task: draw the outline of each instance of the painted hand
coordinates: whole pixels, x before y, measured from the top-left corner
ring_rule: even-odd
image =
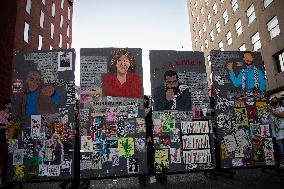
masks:
[[[54,87],[50,86],[45,86],[47,87],[43,87],[41,90],[41,94],[42,93],[47,96],[49,96],[49,97],[53,95],[54,91]]]
[[[166,100],[168,101],[172,101],[174,98],[174,90],[172,89],[168,89],[166,92]]]

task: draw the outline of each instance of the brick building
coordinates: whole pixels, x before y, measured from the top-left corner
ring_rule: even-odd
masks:
[[[0,9],[0,31],[2,38],[0,41],[0,63],[1,67],[0,72],[0,101],[8,97],[10,93],[11,72],[13,57],[15,51],[24,51],[43,50],[58,49],[62,48],[65,49],[71,48],[72,40],[72,24],[73,4],[73,0],[1,0]]]
[[[284,24],[284,0],[197,0],[187,0],[189,20],[190,24],[193,48],[194,51],[203,51],[205,56],[208,76],[211,72],[210,67],[210,50],[217,50],[252,51],[257,51],[261,52],[265,67],[267,80],[267,91],[271,94],[284,98]]]

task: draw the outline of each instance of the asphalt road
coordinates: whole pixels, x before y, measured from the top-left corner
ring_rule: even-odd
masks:
[[[217,180],[214,180],[207,177],[202,172],[185,174],[168,175],[168,181],[166,185],[162,185],[156,182],[152,183],[147,183],[147,185],[143,187],[139,185],[138,179],[137,177],[125,178],[114,179],[92,180],[90,184],[90,189],[98,189],[127,188],[131,189],[138,188],[142,188],[149,189],[147,188],[168,189],[197,189],[201,188],[212,189],[244,189],[242,188],[251,189],[263,189],[261,188],[278,189],[276,188],[283,189],[284,187],[284,172],[278,173],[278,176],[275,171],[269,170],[266,172],[262,172],[261,169],[249,169],[245,170],[236,170],[233,178],[229,178],[224,176],[218,176]],[[50,183],[44,182],[46,183],[27,183],[23,184],[23,189],[60,189],[59,183],[55,182]],[[19,186],[14,186],[13,189],[19,188]]]

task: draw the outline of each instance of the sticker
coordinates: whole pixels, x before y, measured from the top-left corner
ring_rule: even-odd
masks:
[[[16,181],[20,181],[24,179],[25,175],[25,166],[23,165],[15,165],[14,170],[13,180]]]
[[[187,136],[182,136],[182,139],[183,149],[197,149],[206,148],[210,148],[209,135],[191,135]]]
[[[162,128],[162,123],[160,119],[154,119],[153,122],[153,134],[156,135],[161,135],[163,133]]]
[[[117,115],[118,117],[117,112],[117,107],[107,107],[106,112],[106,121],[109,122],[117,122],[118,120]]]
[[[235,118],[236,116],[235,122],[236,126],[248,126],[248,119],[247,112],[246,108],[235,108]]]
[[[211,156],[210,149],[206,149],[204,150],[195,150],[183,151],[183,154],[184,164],[190,164],[203,163],[207,163],[211,162]]]
[[[243,159],[241,158],[234,158],[233,160],[232,158],[232,163],[233,167],[239,167],[243,166]]]
[[[137,152],[142,152],[146,151],[146,146],[145,145],[146,143],[144,138],[135,138],[135,148]]]
[[[67,159],[63,160],[63,161],[60,167],[60,175],[61,173],[70,174],[71,176],[72,161],[72,159]]]
[[[268,124],[264,125],[260,125],[260,131],[261,137],[267,138],[265,137],[270,137],[270,129]]]
[[[23,80],[17,79],[13,79],[12,84],[12,93],[22,93],[23,91]]]
[[[170,135],[166,134],[164,134],[160,136],[159,139],[160,148],[170,148],[170,144],[171,138],[170,140]]]
[[[58,52],[58,71],[61,71],[72,70],[72,52]]]
[[[169,168],[169,155],[168,153],[169,149],[159,149],[155,150],[155,169],[157,173],[162,172],[166,172]]]
[[[120,138],[118,139],[118,143],[119,157],[121,157],[125,158],[130,157],[134,155],[134,142],[133,138],[129,137],[124,137],[126,138]]]
[[[93,144],[92,140],[90,136],[81,136],[81,151],[86,152],[93,152]]]
[[[160,118],[162,122],[162,131],[164,132],[168,132],[175,128],[175,121],[174,114],[171,112],[162,112],[164,113],[160,113]]]
[[[246,149],[251,149],[251,144],[244,130],[241,129],[241,130],[236,131],[234,135],[236,141],[238,145],[239,146]]]
[[[189,121],[185,122],[181,122],[181,128],[182,134],[200,133],[209,133],[209,128],[208,121]]]
[[[13,154],[13,165],[23,165],[24,153],[24,149],[16,149]]]
[[[235,139],[233,135],[227,135],[223,137],[224,147],[225,147],[227,152],[230,153],[234,152],[236,150],[237,146],[236,140]]]
[[[80,103],[85,104],[90,103],[92,100],[91,96],[91,92],[87,90],[81,90],[80,93]]]
[[[181,157],[180,148],[170,148],[171,162],[172,163],[181,163]]]
[[[130,105],[128,105],[128,118],[136,118],[138,115],[138,106]]]
[[[138,173],[139,171],[139,163],[137,158],[127,158],[127,165],[128,173],[130,174],[134,173]]]
[[[31,135],[32,139],[45,139],[45,130],[42,128],[41,123],[41,115],[31,115]]]

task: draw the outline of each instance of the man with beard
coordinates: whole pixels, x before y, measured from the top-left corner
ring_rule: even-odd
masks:
[[[191,111],[192,108],[191,97],[188,86],[179,84],[178,76],[176,72],[172,70],[169,70],[164,73],[164,85],[156,88],[154,94],[154,110],[174,110],[187,111]]]
[[[257,68],[253,65],[253,61],[254,59],[252,53],[249,51],[245,51],[243,55],[243,60],[245,64],[245,68],[242,68],[240,72],[236,77],[236,75],[233,69],[233,63],[228,63],[227,66],[228,71],[230,79],[235,87],[239,87],[241,86],[243,90],[248,91],[256,89],[262,91],[260,92],[265,92],[266,88],[265,80],[263,71]],[[243,65],[242,63],[238,62],[237,61],[237,66],[239,67]]]

